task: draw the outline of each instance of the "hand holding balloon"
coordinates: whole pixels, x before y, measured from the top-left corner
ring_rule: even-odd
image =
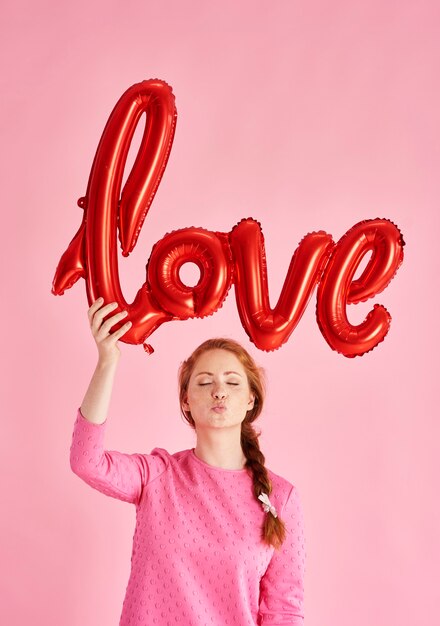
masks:
[[[88,316],[91,329],[98,351],[100,364],[112,364],[118,361],[120,354],[120,350],[118,346],[118,341],[131,327],[132,323],[129,321],[112,331],[113,327],[123,320],[127,315],[127,311],[122,311],[108,317],[111,312],[115,310],[118,306],[116,302],[110,303],[104,306],[104,298],[98,298],[88,310]]]
[[[121,325],[115,330],[111,330],[126,317],[127,311],[122,311],[115,314],[111,314],[118,305],[114,302],[104,305],[104,299],[101,297],[94,301],[88,311],[88,316],[91,330],[97,346],[99,355],[98,362],[80,408],[81,414],[89,421],[96,424],[101,424],[106,420],[113,386],[113,381],[120,355],[120,351],[117,342],[131,328],[131,321]]]

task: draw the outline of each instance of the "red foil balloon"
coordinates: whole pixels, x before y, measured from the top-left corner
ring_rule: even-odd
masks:
[[[97,149],[90,175],[86,197],[78,201],[84,209],[83,223],[61,259],[53,281],[53,293],[61,294],[81,277],[86,279],[89,304],[101,295],[106,302],[116,301],[121,309],[127,310],[132,326],[122,339],[129,343],[140,343],[163,322],[173,318],[154,300],[146,283],[139,290],[133,303],[129,305],[125,300],[119,282],[117,251],[117,226],[119,230],[123,253],[126,257],[133,248],[166,166],[173,140],[177,115],[174,96],[170,87],[161,80],[148,80],[130,87],[122,96],[114,108],[107,123]],[[146,124],[140,148],[131,172],[121,194],[122,177],[131,142],[140,117],[146,112]]]
[[[133,248],[166,166],[173,140],[177,114],[171,88],[164,81],[150,80],[132,86],[121,97],[110,116],[100,140],[90,174],[86,196],[78,201],[84,211],[82,224],[60,261],[55,274],[52,291],[60,295],[81,277],[85,278],[89,304],[101,295],[105,302],[117,301],[120,309],[126,310],[132,325],[121,341],[140,344],[163,322],[211,315],[221,306],[233,281],[235,285],[237,305],[243,327],[257,347],[264,350],[275,350],[287,341],[300,319],[315,288],[318,284],[317,318],[322,334],[333,349],[349,357],[361,355],[375,347],[388,333],[390,317],[385,308],[377,304],[361,325],[354,326],[349,323],[346,314],[346,305],[367,299],[382,291],[393,277],[403,259],[403,240],[397,227],[387,220],[367,220],[356,225],[335,245],[331,236],[322,231],[306,234],[293,255],[278,302],[272,309],[269,302],[264,240],[259,223],[250,218],[243,220],[228,233],[213,232],[200,228],[185,228],[168,234],[154,245],[147,267],[147,278],[130,305],[124,300],[119,280],[117,252],[118,230],[123,255],[127,256]],[[146,122],[141,144],[132,169],[121,193],[123,173],[134,132],[144,112]],[[196,263],[200,271],[200,279],[193,288],[184,284],[179,275],[181,266],[188,262]],[[357,268],[368,251],[373,253],[360,278],[353,280]],[[151,346],[144,344],[146,351],[152,352]]]
[[[385,337],[389,329],[391,317],[385,307],[376,304],[361,324],[356,326],[349,323],[346,312],[346,303],[358,303],[366,300],[383,291],[394,276],[403,260],[403,239],[399,230],[391,221],[380,219],[362,221],[352,227],[339,241],[334,249],[318,289],[317,316],[319,326],[324,337],[332,348],[348,357],[360,356],[376,347]],[[352,280],[363,258],[369,251],[373,254],[359,279]]]
[[[251,219],[245,219],[235,226],[230,235],[231,246],[235,263],[235,275],[234,279],[238,311],[244,328],[257,347],[267,351],[276,349],[286,342],[300,320],[314,289],[319,281],[334,244],[331,236],[322,231],[306,235],[300,243],[292,258],[277,305],[272,309],[269,303],[266,260],[264,240],[259,224]]]
[[[227,234],[213,232],[198,228],[186,228],[168,234],[154,245],[147,268],[148,283],[155,298],[168,311],[178,319],[182,320],[191,317],[204,317],[213,313],[221,306],[231,285],[232,277],[232,261]],[[194,287],[185,286],[180,279],[179,272],[182,265],[190,261],[197,265],[200,271],[200,279]]]

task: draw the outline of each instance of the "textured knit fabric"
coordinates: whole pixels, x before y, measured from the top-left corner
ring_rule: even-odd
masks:
[[[133,504],[136,508],[136,525],[134,534],[130,573],[119,626],[183,625],[188,626],[221,626],[290,625],[303,626],[303,587],[305,554],[302,510],[297,491],[289,482],[268,470],[274,488],[269,498],[287,527],[287,537],[279,552],[261,540],[261,528],[266,514],[252,493],[252,478],[246,469],[230,470],[214,467],[200,460],[192,448],[172,454],[161,448],[154,448],[150,454],[126,454],[114,451],[105,451],[103,445],[106,422],[99,425],[89,422],[79,411],[74,427],[70,460],[72,470],[91,486],[105,494]]]

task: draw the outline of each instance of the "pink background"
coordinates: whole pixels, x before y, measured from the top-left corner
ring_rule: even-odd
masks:
[[[391,285],[373,301],[385,304],[393,318],[390,334],[375,351],[353,361],[333,352],[322,338],[315,319],[315,295],[288,344],[270,355],[253,348],[240,324],[233,289],[220,312],[207,319],[165,324],[150,338],[156,354],[148,358],[140,347],[124,346],[105,440],[110,450],[149,452],[158,445],[174,452],[194,445],[193,435],[179,417],[176,389],[177,365],[202,339],[222,333],[241,340],[267,370],[269,395],[264,416],[260,419],[261,443],[269,467],[295,483],[303,499],[307,534],[306,626],[429,626],[439,623],[438,569],[440,561],[438,376],[436,369],[438,339],[439,125],[439,3],[420,1],[201,1],[142,2],[138,0],[54,2],[8,2],[2,13],[1,107],[3,203],[2,238],[3,327],[1,474],[2,480],[0,622],[9,625],[92,626],[118,623],[129,572],[135,508],[92,491],[71,472],[68,459],[73,421],[95,363],[96,350],[88,331],[84,281],[58,299],[49,292],[57,261],[81,222],[76,200],[84,193],[95,150],[108,115],[122,92],[144,78],[160,77],[173,86],[179,112],[171,159],[135,252],[121,267],[122,283],[129,301],[140,286],[152,245],[168,231],[190,225],[227,231],[244,216],[260,220],[265,238],[272,303],[276,301],[293,251],[305,233],[323,228],[337,239],[362,218],[387,217],[400,227],[407,243],[404,262]],[[373,305],[370,301],[348,314],[357,323]]]

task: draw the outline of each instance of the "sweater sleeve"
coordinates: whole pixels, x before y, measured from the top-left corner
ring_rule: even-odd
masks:
[[[79,410],[74,426],[70,455],[71,470],[89,485],[107,495],[137,505],[140,499],[144,485],[152,481],[166,469],[168,463],[163,454],[155,454],[155,448],[150,455],[138,454],[127,454],[115,451],[105,451],[103,445],[106,422],[99,424],[95,424],[87,420]]]
[[[259,624],[265,626],[269,624],[273,626],[284,625],[303,626],[304,620],[303,604],[304,598],[305,548],[303,513],[297,490],[293,486],[285,506],[280,515],[286,526],[286,537],[280,550],[275,550],[268,567],[260,582],[260,604],[259,608],[260,620]]]

